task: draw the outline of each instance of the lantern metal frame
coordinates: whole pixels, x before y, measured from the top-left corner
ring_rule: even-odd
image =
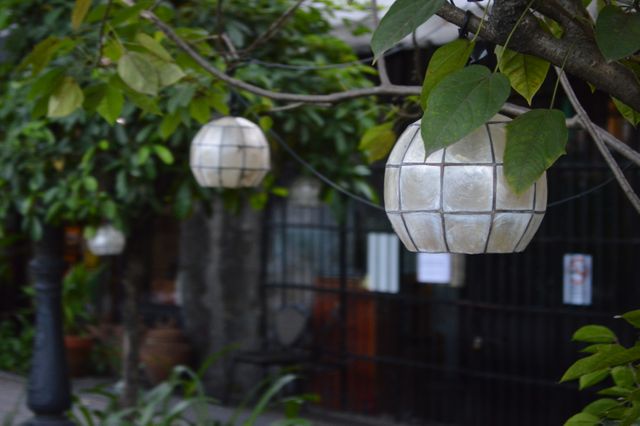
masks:
[[[266,138],[259,126],[242,117],[224,117],[205,124],[196,135],[192,141],[190,151],[190,167],[195,178],[199,185],[205,187],[220,187],[229,188],[254,187],[259,185],[270,170],[270,149]]]
[[[524,193],[517,196],[508,186],[503,171],[503,155],[506,142],[504,126],[509,118],[498,115],[460,141],[426,156],[420,132],[420,121],[411,124],[398,140],[385,166],[385,210],[394,230],[409,251],[435,253],[445,252],[466,254],[519,252],[525,249],[541,223],[546,209],[547,190],[545,174]]]

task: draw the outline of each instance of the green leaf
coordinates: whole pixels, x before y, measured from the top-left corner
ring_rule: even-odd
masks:
[[[117,89],[108,85],[105,95],[97,106],[97,111],[109,124],[113,125],[119,117],[122,111],[124,104],[124,98],[121,92]]]
[[[584,342],[589,343],[612,343],[617,341],[617,337],[609,328],[599,325],[587,325],[578,329],[573,335],[571,340]]]
[[[606,350],[609,346],[610,348],[611,344],[593,344],[585,347],[580,350],[580,352],[587,353],[595,353],[599,351]]]
[[[226,94],[218,91],[213,91],[209,93],[207,98],[210,106],[216,111],[223,115],[229,115],[229,109],[226,98]]]
[[[175,214],[178,219],[185,219],[191,211],[192,201],[192,196],[189,184],[186,180],[180,186],[175,196],[174,209]]]
[[[613,386],[613,387],[606,388],[596,392],[600,395],[612,396],[617,397],[628,397],[631,393],[632,391],[630,389],[617,386]]]
[[[419,26],[428,20],[444,4],[444,0],[396,0],[391,6],[380,22],[372,37],[371,46],[376,59],[382,55],[387,50],[413,31]]]
[[[146,163],[151,153],[151,149],[147,146],[143,146],[137,151],[136,160],[137,164],[142,165]]]
[[[631,426],[634,422],[640,418],[640,404],[633,402],[632,407],[627,410],[623,419],[622,418],[618,426]]]
[[[564,424],[564,426],[596,426],[600,424],[600,418],[592,414],[584,412],[582,412],[573,416],[567,420]]]
[[[168,86],[174,84],[186,76],[183,70],[177,64],[164,62],[157,69],[160,81],[162,87]]]
[[[608,5],[603,8],[599,13],[596,24],[596,43],[607,60],[617,60],[628,56],[640,49],[640,14],[636,13],[626,13],[616,6]]]
[[[163,47],[161,43],[157,41],[149,35],[142,33],[140,33],[135,36],[136,41],[144,47],[150,52],[162,60],[168,62],[173,62],[173,59],[167,50]]]
[[[95,177],[91,176],[85,176],[83,180],[83,184],[86,190],[90,192],[94,192],[97,191],[98,187],[98,182]]]
[[[53,57],[53,56],[63,45],[62,40],[54,36],[50,36],[37,44],[32,50],[24,59],[18,68],[21,69],[29,65],[32,65],[32,75],[37,75],[46,67]]]
[[[457,71],[444,78],[432,91],[428,99],[427,108],[421,122],[421,132],[425,147],[426,155],[458,141],[483,124],[497,113],[509,96],[510,90],[509,81],[504,75],[497,73],[491,73],[488,68],[478,65],[473,65]]]
[[[195,97],[189,105],[189,113],[197,122],[201,124],[205,124],[211,120],[211,114],[208,102],[206,98],[202,97]]]
[[[466,64],[475,44],[465,39],[457,39],[440,47],[435,51],[429,62],[426,72],[422,88],[420,99],[420,103],[423,109],[426,109],[428,97],[435,86],[445,77],[455,71],[464,67]]]
[[[163,163],[168,164],[172,164],[174,161],[174,157],[170,150],[165,147],[161,145],[153,145],[153,149],[156,154],[161,160]]]
[[[635,385],[635,381],[634,374],[631,368],[627,366],[616,366],[611,371],[611,375],[614,381],[617,386],[630,388]]]
[[[73,30],[77,30],[80,26],[84,20],[88,12],[91,5],[91,0],[76,0],[74,7],[72,11],[71,25]]]
[[[591,403],[584,407],[583,412],[587,412],[596,416],[601,416],[605,415],[610,410],[620,407],[620,403],[612,399],[608,398],[601,398]]]
[[[598,371],[584,375],[579,378],[579,391],[592,386],[600,382],[609,376],[609,369],[603,369]]]
[[[635,328],[640,328],[640,310],[634,310],[623,314],[621,317]]]
[[[117,68],[118,74],[127,85],[132,89],[138,92],[155,96],[159,88],[159,78],[158,73],[155,68],[145,55],[135,52],[128,52],[119,59]]]
[[[172,62],[168,62],[157,56],[151,55],[143,55],[155,69],[159,79],[159,83],[162,88],[176,83],[186,75],[180,66]]]
[[[617,99],[612,97],[612,100],[615,106],[622,116],[635,127],[640,123],[640,113]]]
[[[84,98],[82,90],[72,77],[67,76],[62,79],[60,83],[50,96],[48,103],[48,110],[47,115],[54,118],[67,116],[73,112],[82,105]]]
[[[273,120],[271,117],[267,116],[263,116],[259,119],[258,123],[263,132],[267,132],[272,128],[273,124]]]
[[[368,129],[361,138],[358,149],[364,152],[368,162],[371,163],[385,157],[389,153],[395,142],[396,136],[393,130],[393,122],[387,122]]]
[[[550,65],[546,60],[530,55],[522,54],[509,49],[505,49],[501,46],[497,46],[495,50],[498,60],[499,68],[509,79],[512,87],[527,100],[530,106],[534,96],[545,81]]]
[[[586,374],[595,372],[607,367],[604,362],[607,357],[613,354],[618,354],[624,352],[625,350],[621,345],[611,345],[605,350],[601,351],[589,356],[580,359],[573,363],[567,370],[562,377],[560,381],[563,382],[576,379]]]
[[[568,135],[564,114],[558,110],[537,109],[528,112],[518,117],[506,125],[507,133],[507,142],[504,155],[504,171],[507,182],[514,192],[521,193],[528,189],[565,151]]]
[[[175,113],[165,115],[163,119],[159,128],[159,134],[162,139],[165,140],[171,136],[175,131],[180,123],[180,116],[177,112]]]
[[[49,70],[33,82],[27,96],[30,101],[40,97],[49,95],[55,87],[59,84],[65,70],[64,68],[60,67]]]

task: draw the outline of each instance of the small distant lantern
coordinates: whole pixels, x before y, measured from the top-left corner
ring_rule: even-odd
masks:
[[[319,207],[321,203],[320,200],[321,182],[316,179],[309,176],[300,176],[294,180],[289,191],[289,199],[291,204],[302,207]]]
[[[409,251],[434,253],[443,252],[470,254],[519,252],[524,250],[538,229],[546,211],[547,195],[546,173],[523,194],[518,195],[511,191],[504,176],[503,157],[506,140],[505,125],[510,118],[497,114],[490,121],[456,143],[431,154],[426,159],[419,121],[410,125],[398,140],[390,155],[386,165],[384,190],[385,210],[394,230]]]
[[[190,166],[196,180],[201,187],[216,187],[233,188],[258,186],[270,169],[270,154],[269,147],[266,137],[257,125],[241,117],[224,117],[205,124],[192,141],[190,155]]]
[[[93,237],[87,239],[87,245],[89,249],[94,255],[99,256],[119,255],[123,252],[126,240],[124,234],[119,230],[109,224],[99,227]]]

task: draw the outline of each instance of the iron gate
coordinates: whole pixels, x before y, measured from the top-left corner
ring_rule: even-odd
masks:
[[[352,202],[343,221],[337,221],[329,209],[298,207],[281,203],[272,205],[267,216],[264,293],[265,333],[269,332],[273,312],[283,305],[295,304],[309,311],[314,348],[319,352],[318,369],[308,377],[307,389],[320,394],[326,407],[370,414],[393,416],[397,420],[419,424],[468,425],[559,425],[595,397],[594,392],[578,391],[575,383],[558,384],[561,374],[578,356],[579,345],[570,342],[573,331],[582,325],[595,322],[611,326],[627,344],[634,338],[632,331],[612,316],[640,306],[640,274],[636,260],[640,244],[640,220],[614,182],[596,191],[549,208],[538,233],[524,254],[466,256],[465,281],[463,287],[417,284],[415,277],[415,255],[401,248],[399,256],[399,287],[397,292],[364,290],[367,267],[367,235],[372,232],[392,233],[384,213]],[[549,173],[549,203],[582,193],[611,178],[608,171],[590,147],[589,141],[578,138],[570,145],[574,151],[559,161]],[[593,301],[589,307],[562,304],[563,255],[567,253],[585,253],[593,255]],[[627,173],[636,188],[640,187],[639,173]]]

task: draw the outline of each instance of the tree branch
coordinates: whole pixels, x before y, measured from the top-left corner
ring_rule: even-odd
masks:
[[[595,42],[589,38],[577,43],[570,36],[557,39],[543,30],[533,16],[527,16],[514,33],[509,47],[521,53],[530,54],[540,57],[559,67],[566,61],[565,70],[615,97],[636,110],[640,111],[640,85],[631,71],[617,62],[608,63],[601,54]],[[465,12],[451,4],[445,3],[437,14],[444,19],[460,27],[465,21]],[[504,44],[506,37],[494,25],[485,25],[479,32],[480,37],[495,44]],[[467,27],[471,33],[478,30],[480,19],[472,16]],[[494,14],[490,19],[495,19]]]
[[[405,96],[420,95],[422,87],[418,86],[409,86],[391,85],[349,90],[322,95],[297,94],[271,91],[262,88],[231,77],[213,66],[193,49],[188,43],[181,38],[166,24],[150,11],[142,11],[141,16],[153,23],[171,40],[209,73],[233,87],[278,101],[294,103],[290,108],[296,108],[304,104],[324,105],[369,96]],[[590,122],[604,141],[613,149],[640,167],[640,154],[605,130]],[[506,103],[501,110],[505,113],[512,116],[522,115],[530,109],[512,104]],[[582,122],[577,123],[575,119],[567,119],[567,126],[576,127],[578,123],[582,128],[587,128]],[[475,31],[479,22],[478,17],[471,17],[469,25],[475,27]],[[483,37],[492,34],[491,30],[484,29],[480,31]],[[122,0],[130,6],[134,4],[130,0]],[[454,16],[458,12],[448,7]],[[460,19],[464,19],[463,11]],[[284,105],[283,109],[290,109]]]
[[[407,96],[420,94],[421,86],[406,86],[396,85],[380,86],[349,90],[320,95],[297,94],[271,91],[232,77],[213,66],[197,52],[170,27],[149,10],[141,12],[141,16],[150,21],[181,49],[186,53],[206,71],[222,81],[232,86],[245,91],[279,101],[290,102],[298,102],[314,104],[334,103],[367,96]],[[122,0],[129,5],[133,5],[132,0]]]
[[[640,199],[634,191],[627,179],[605,144],[600,134],[592,123],[573,90],[568,79],[562,70],[556,67],[556,71],[560,79],[560,82],[568,98],[585,128],[594,140],[598,149],[617,180],[624,193],[638,213],[640,213]]]

